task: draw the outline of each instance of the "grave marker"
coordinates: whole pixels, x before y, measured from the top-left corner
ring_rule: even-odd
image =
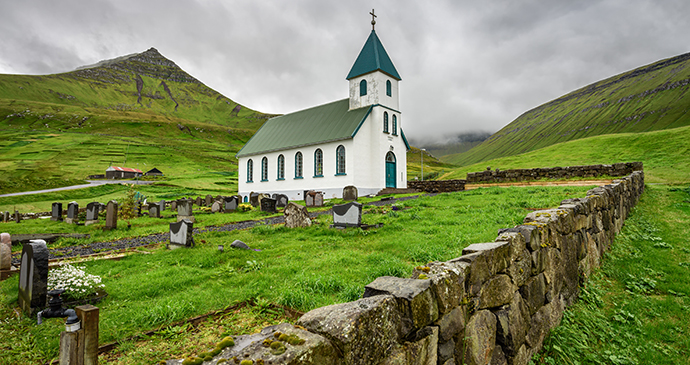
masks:
[[[212,204],[211,211],[214,213],[219,213],[217,212],[221,211],[221,203],[220,201],[216,201]]]
[[[361,226],[362,204],[357,202],[350,202],[345,204],[339,205],[335,205],[332,207],[333,225],[335,227],[357,227]]]
[[[62,203],[57,202],[53,202],[55,203],[52,203],[51,216],[51,220],[54,221],[62,221]]]
[[[285,222],[285,226],[289,228],[306,227],[310,227],[312,223],[310,219],[309,214],[305,206],[299,205],[293,202],[289,202],[284,211]]]
[[[49,253],[45,241],[41,240],[32,240],[31,242],[23,245],[21,260],[18,303],[21,309],[27,313],[32,315],[35,310],[44,308],[46,305],[47,283],[48,277],[48,265]]]
[[[319,192],[317,192],[314,197],[314,207],[322,207],[323,205],[323,193]]]
[[[234,196],[224,197],[223,202],[223,208],[224,212],[231,212],[236,210],[239,204],[237,196],[233,195]]]
[[[0,236],[0,270],[11,270],[11,237],[9,233],[2,233]],[[4,277],[0,278],[0,279],[4,279]]]
[[[98,216],[101,205],[100,203],[96,202],[92,202],[87,204],[86,210],[86,214],[85,225],[87,226],[98,222],[99,218]]]
[[[261,199],[260,203],[261,207],[261,211],[269,213],[276,213],[276,199],[271,198],[266,196]]]
[[[174,223],[170,223],[170,244],[166,245],[168,249],[174,249],[182,247],[193,247],[194,243],[192,234],[193,228],[193,222],[189,220],[185,219]]]
[[[66,223],[71,224],[77,223],[78,219],[78,216],[79,206],[77,202],[73,201],[68,204],[67,218],[65,220]]]
[[[356,187],[352,185],[350,185],[343,188],[343,200],[348,201],[356,201],[358,198],[358,191]]]
[[[177,211],[177,201],[172,201],[170,205],[170,207],[171,211]]]
[[[197,197],[195,201],[195,203],[197,206],[201,206],[203,205],[203,201],[201,197]]]
[[[154,218],[161,218],[161,213],[163,209],[164,211],[164,207],[165,201],[160,201],[162,202],[154,203],[150,203],[149,206],[149,217]]]
[[[21,221],[21,214],[17,211],[19,210],[15,210],[14,217],[15,223],[20,223]]]
[[[104,228],[106,230],[112,230],[117,228],[118,208],[118,203],[114,200],[107,202],[106,213],[106,224]]]
[[[213,203],[213,197],[210,195],[206,195],[205,200],[205,206],[211,206]]]
[[[286,207],[289,201],[287,195],[283,194],[278,194],[276,198],[276,207],[282,207],[282,208]]]
[[[250,195],[250,204],[254,207],[258,207],[259,205],[259,193],[251,192]]]
[[[307,207],[314,207],[314,200],[316,193],[315,191],[311,190],[308,191],[305,191],[304,195],[306,208]]]
[[[5,211],[3,215],[3,222],[7,223],[10,219],[10,215],[8,211]]]
[[[190,199],[182,199],[177,201],[177,221],[179,222],[186,219],[192,222],[196,221],[195,220],[193,215],[192,204],[193,201]]]

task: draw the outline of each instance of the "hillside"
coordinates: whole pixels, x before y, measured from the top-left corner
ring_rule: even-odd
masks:
[[[687,113],[690,105],[690,52],[632,70],[586,86],[526,112],[482,143],[467,152],[442,157],[443,161],[463,166],[495,158],[516,155],[564,142],[600,135],[622,133],[636,133],[675,128],[690,124],[690,117]]]
[[[238,104],[200,82],[152,48],[147,51],[101,62],[66,73],[39,76],[23,75],[0,75],[0,166],[4,173],[0,180],[0,192],[8,192],[40,184],[38,180],[82,179],[89,175],[102,173],[111,164],[138,168],[144,171],[156,166],[171,178],[197,171],[236,171],[235,153],[270,115],[260,113]]]

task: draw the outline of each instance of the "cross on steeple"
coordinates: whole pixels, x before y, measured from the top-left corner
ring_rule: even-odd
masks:
[[[370,11],[370,15],[372,15],[372,20],[371,22],[372,26],[372,30],[374,30],[376,22],[375,19],[377,17],[374,13],[374,9],[373,8],[371,13]]]

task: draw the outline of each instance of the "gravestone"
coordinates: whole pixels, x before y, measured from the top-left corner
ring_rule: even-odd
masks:
[[[231,212],[236,210],[239,204],[237,196],[233,195],[234,196],[224,197],[223,200],[223,208],[224,212]]]
[[[357,227],[361,226],[362,204],[357,202],[350,202],[345,204],[339,205],[335,205],[332,207],[333,225],[335,227]]]
[[[201,197],[197,197],[195,201],[195,204],[198,206],[202,206],[204,201],[203,200]]]
[[[9,222],[10,218],[10,215],[8,211],[5,211],[3,214],[3,222]]]
[[[313,201],[314,207],[322,207],[323,205],[324,200],[323,199],[323,193],[319,192],[317,192],[314,197],[314,203]]]
[[[106,213],[106,224],[103,230],[112,230],[117,228],[118,208],[118,203],[114,200],[107,202]]]
[[[150,203],[149,206],[149,217],[154,218],[159,218],[161,217],[161,213],[164,208],[165,201],[160,201],[162,202],[154,203]]]
[[[206,195],[205,200],[205,206],[211,206],[213,203],[213,197],[210,195]]]
[[[216,201],[212,204],[211,211],[214,213],[219,213],[217,212],[221,211],[221,203],[220,201]]]
[[[19,214],[18,210],[15,210],[14,217],[15,223],[20,223],[21,221],[21,217],[22,219],[20,212]]]
[[[273,199],[277,199],[278,194],[277,193],[273,193],[270,197]]]
[[[68,204],[67,217],[65,220],[66,223],[71,224],[77,223],[78,219],[78,216],[79,206],[77,202],[73,201]]]
[[[358,198],[358,191],[356,187],[352,185],[350,185],[343,188],[343,200],[348,201],[356,201]]]
[[[194,222],[195,220],[193,215],[192,204],[192,199],[182,199],[177,201],[177,221],[179,222],[183,220],[188,220]]]
[[[260,203],[261,207],[261,211],[269,213],[276,213],[276,199],[274,199],[266,196],[262,198]]]
[[[53,221],[62,221],[62,203],[56,202],[54,202],[53,204],[52,202],[51,219]]]
[[[289,201],[287,195],[283,194],[277,194],[276,198],[276,207],[282,207],[282,208],[286,207]]]
[[[184,218],[183,220],[174,223],[170,223],[170,244],[166,245],[168,249],[174,249],[182,247],[193,247],[194,243],[192,234],[193,228],[193,222]]]
[[[293,202],[289,202],[284,211],[285,222],[285,226],[289,228],[306,227],[310,227],[312,223],[307,210],[305,206],[299,205]]]
[[[85,225],[87,226],[91,224],[97,223],[99,218],[98,216],[101,205],[100,203],[96,202],[92,202],[87,204],[86,210],[86,214]]]
[[[9,233],[2,233],[0,236],[0,270],[11,270],[11,237]]]
[[[172,201],[170,205],[171,209],[172,212],[177,211],[177,201]]]
[[[247,201],[243,200],[243,196],[238,194],[237,196],[236,194],[238,201],[238,205],[244,202],[245,202]]]
[[[18,303],[21,309],[28,314],[32,314],[35,310],[44,308],[46,304],[49,253],[45,241],[41,240],[32,240],[30,243],[24,244],[21,257],[21,263],[19,283],[19,288]]]
[[[254,207],[258,207],[259,205],[259,193],[251,192],[250,195],[250,204]]]

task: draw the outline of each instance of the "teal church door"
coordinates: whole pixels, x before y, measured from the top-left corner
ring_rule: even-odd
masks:
[[[386,156],[386,188],[396,188],[396,160],[395,156],[392,152],[388,152]]]

